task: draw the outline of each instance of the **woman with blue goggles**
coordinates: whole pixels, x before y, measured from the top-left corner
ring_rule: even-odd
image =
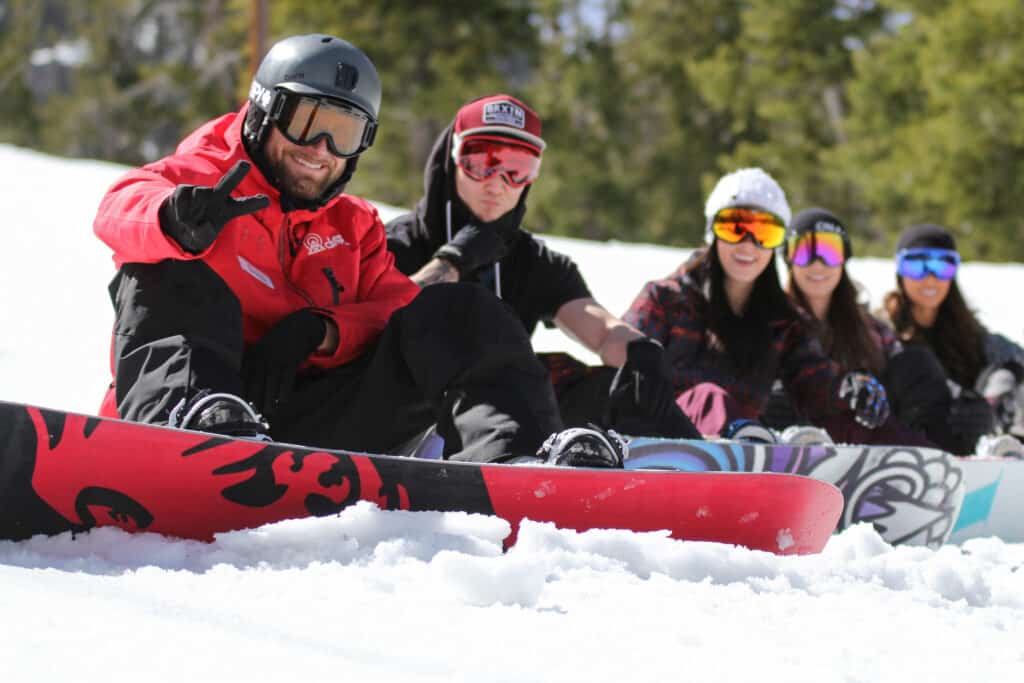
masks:
[[[907,347],[929,351],[933,362],[945,373],[946,384],[920,392],[921,409],[943,409],[955,443],[951,450],[958,454],[1024,452],[1019,439],[1024,438],[1024,349],[1004,336],[989,332],[970,309],[955,279],[962,261],[952,234],[940,225],[921,224],[908,227],[900,236],[896,251],[897,289],[886,294],[884,308],[900,341]]]

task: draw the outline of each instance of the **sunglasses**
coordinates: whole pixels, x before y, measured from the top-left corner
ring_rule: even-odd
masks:
[[[346,158],[358,155],[372,144],[377,127],[366,114],[355,108],[339,103],[311,97],[285,94],[284,106],[277,118],[277,125],[284,137],[294,144],[305,146],[315,144],[324,137],[330,152],[337,157]]]
[[[780,218],[768,212],[741,208],[727,208],[719,211],[714,217],[712,223],[712,230],[715,236],[724,241],[731,244],[737,244],[741,242],[749,235],[760,248],[771,249],[780,246],[784,241],[786,229]]]
[[[845,260],[845,249],[842,236],[838,233],[832,232],[821,232],[812,230],[802,234],[789,244],[787,259],[790,264],[799,267],[805,267],[810,265],[817,259],[827,266],[832,268],[841,266]]]
[[[531,146],[512,142],[507,138],[472,137],[464,140],[457,140],[453,155],[457,164],[470,179],[480,182],[486,181],[497,174],[510,186],[521,187],[531,184],[538,177],[541,164],[541,153]]]
[[[955,277],[960,261],[960,254],[954,250],[934,248],[919,248],[917,249],[904,249],[897,252],[897,271],[900,276],[916,280],[923,279],[930,274],[940,280],[951,280]]]

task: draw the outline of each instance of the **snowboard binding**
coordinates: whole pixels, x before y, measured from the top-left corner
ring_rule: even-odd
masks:
[[[194,430],[234,437],[270,441],[269,426],[259,413],[248,403],[236,395],[225,393],[214,393],[204,389],[189,400],[182,398],[169,413],[168,426],[173,428]]]
[[[582,467],[611,468],[622,469],[624,460],[628,457],[629,448],[625,439],[613,430],[603,430],[596,428],[585,428],[575,427],[551,434],[538,450],[537,455],[548,464],[561,466]]]

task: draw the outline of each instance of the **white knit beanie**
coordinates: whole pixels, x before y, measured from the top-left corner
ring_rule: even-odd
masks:
[[[787,227],[791,219],[791,209],[781,187],[770,175],[760,168],[743,168],[730,173],[720,178],[707,200],[705,208],[706,227],[705,238],[706,243],[712,244],[714,237],[711,227],[713,218],[721,209],[736,207],[758,209],[769,212],[779,217]]]

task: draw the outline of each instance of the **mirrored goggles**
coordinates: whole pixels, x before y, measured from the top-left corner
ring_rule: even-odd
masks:
[[[720,211],[713,217],[712,230],[716,237],[730,244],[736,244],[742,242],[749,234],[757,245],[766,249],[772,249],[781,245],[785,237],[785,226],[779,217],[767,212],[741,208],[727,208]]]
[[[897,254],[897,271],[900,276],[916,280],[923,279],[930,274],[940,280],[951,280],[955,277],[960,261],[960,254],[954,250],[934,248],[919,248],[917,249],[902,249]]]
[[[324,137],[330,152],[336,156],[343,158],[355,156],[371,145],[376,126],[366,114],[355,108],[339,103],[311,97],[288,94],[277,120],[277,126],[287,140],[295,144],[305,146],[315,144]]]
[[[538,177],[541,164],[540,152],[531,146],[518,144],[506,138],[475,137],[459,141],[453,155],[458,165],[469,178],[479,182],[486,181],[497,173],[509,186],[520,187],[531,184]]]
[[[799,267],[805,267],[810,265],[817,259],[827,266],[832,268],[841,266],[845,260],[845,248],[841,234],[832,232],[819,232],[814,230],[803,233],[789,244],[787,258],[790,264]]]

